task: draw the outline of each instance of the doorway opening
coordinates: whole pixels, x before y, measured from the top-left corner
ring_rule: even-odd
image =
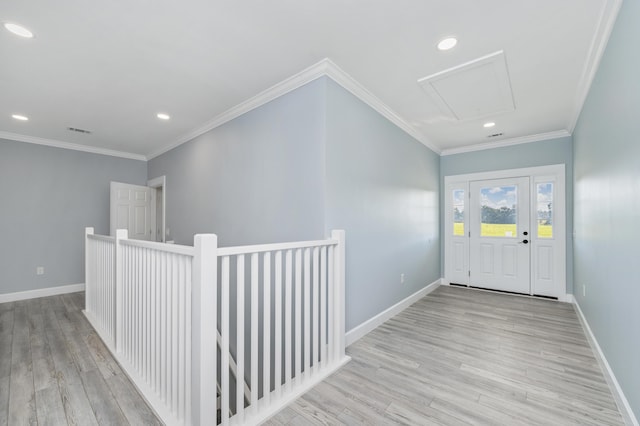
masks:
[[[161,242],[166,242],[166,230],[167,232],[166,223],[166,176],[162,176],[157,178],[149,180],[147,184],[150,188],[154,188],[156,192],[155,195],[156,203],[156,241]]]

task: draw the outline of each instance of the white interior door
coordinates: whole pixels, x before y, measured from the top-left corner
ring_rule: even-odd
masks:
[[[111,200],[110,217],[110,231],[111,235],[115,235],[115,229],[127,229],[129,238],[136,239],[154,241],[156,240],[156,229],[155,222],[156,212],[155,195],[156,189],[148,187],[116,182],[111,182],[110,195]]]
[[[470,182],[470,206],[469,210],[470,228],[469,242],[470,260],[469,283],[472,286],[527,294],[531,294],[530,269],[530,215],[529,177],[511,178],[476,181]]]

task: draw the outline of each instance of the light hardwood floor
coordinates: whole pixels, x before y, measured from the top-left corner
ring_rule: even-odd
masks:
[[[503,425],[619,425],[623,422],[571,305],[556,302],[450,287],[441,287],[348,348],[353,361],[270,420],[271,425],[357,424],[376,425],[392,424],[443,425],[480,424]],[[84,305],[83,292],[31,300],[0,304],[0,425],[93,425],[143,425],[159,423],[80,312]]]
[[[0,304],[0,425],[145,425],[161,424],[119,367],[81,312],[84,306],[84,292],[64,295]]]
[[[419,301],[348,348],[353,361],[270,420],[269,425],[362,424],[460,425],[469,424],[506,425],[622,425],[623,421],[571,304],[468,289],[443,286]]]

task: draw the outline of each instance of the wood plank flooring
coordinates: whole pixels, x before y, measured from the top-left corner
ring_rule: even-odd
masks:
[[[270,420],[269,425],[367,424],[454,425],[478,424],[495,425],[623,425],[623,421],[571,304],[461,288],[442,286],[348,348],[352,361]]]
[[[117,364],[81,312],[84,306],[84,292],[0,304],[0,425],[157,425],[161,424]]]
[[[441,287],[348,348],[353,361],[267,422],[271,425],[360,424],[462,425],[468,424],[516,425],[622,425],[623,421],[571,304],[450,287]],[[160,423],[142,399],[81,313],[84,302],[84,292],[65,295],[0,304],[0,425],[151,425]]]

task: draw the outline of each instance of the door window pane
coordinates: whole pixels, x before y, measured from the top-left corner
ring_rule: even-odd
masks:
[[[537,228],[538,238],[553,238],[553,183],[537,183]]]
[[[453,201],[453,236],[465,236],[464,221],[465,191],[462,189],[456,189],[452,191]]]
[[[517,201],[517,188],[514,184],[509,186],[486,187],[480,189],[481,211],[481,226],[480,235],[483,237],[497,237],[516,238],[518,234],[517,229],[517,217],[516,213]]]

